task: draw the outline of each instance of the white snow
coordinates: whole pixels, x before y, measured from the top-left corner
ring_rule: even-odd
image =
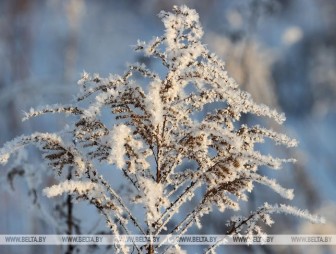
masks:
[[[112,164],[113,162],[119,168],[123,168],[125,164],[125,160],[124,158],[126,151],[125,146],[126,140],[130,134],[131,133],[131,129],[127,126],[123,124],[119,124],[121,125],[115,125],[113,128],[111,136],[110,145],[112,149],[111,152],[108,157],[107,161]]]
[[[102,194],[100,194],[100,189],[101,187],[95,183],[87,181],[64,180],[66,181],[60,183],[44,189],[43,192],[49,198],[61,195],[64,193],[77,193],[80,195],[85,194],[89,194],[90,196],[94,196],[94,194],[98,194],[98,196]]]

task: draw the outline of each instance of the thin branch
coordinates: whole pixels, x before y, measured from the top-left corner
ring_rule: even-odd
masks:
[[[146,234],[145,232],[138,223],[134,216],[132,215],[130,210],[128,208],[124,203],[121,198],[112,188],[102,177],[103,176],[100,176],[98,177],[101,182],[108,190],[111,194],[111,195],[115,197],[119,203],[124,209],[128,216],[136,227],[145,235]]]

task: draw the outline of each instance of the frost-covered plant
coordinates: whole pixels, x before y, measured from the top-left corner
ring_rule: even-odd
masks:
[[[48,113],[63,113],[74,116],[65,129],[58,133],[38,133],[19,137],[5,144],[0,151],[0,161],[5,164],[13,152],[29,144],[35,144],[40,148],[51,168],[61,179],[59,184],[45,188],[44,192],[49,198],[69,192],[76,200],[84,200],[95,206],[105,218],[107,225],[114,235],[134,233],[154,236],[160,234],[184,234],[193,224],[200,224],[202,216],[211,212],[215,206],[222,212],[229,208],[238,214],[229,220],[227,234],[262,234],[261,222],[272,225],[270,214],[281,212],[300,216],[316,222],[320,219],[307,213],[286,205],[271,205],[267,203],[246,217],[238,215],[240,200],[248,200],[248,192],[252,192],[254,182],[267,186],[287,199],[293,199],[293,191],[283,188],[274,180],[260,174],[258,170],[261,165],[278,170],[283,163],[294,161],[262,154],[254,146],[269,139],[280,145],[294,147],[297,142],[283,134],[264,128],[259,125],[249,126],[240,123],[240,118],[245,114],[273,119],[280,124],[285,120],[285,116],[263,105],[256,104],[248,93],[240,90],[238,84],[228,76],[223,62],[208,51],[201,41],[203,33],[196,11],[182,6],[173,8],[173,12],[161,12],[160,16],[165,26],[165,34],[148,43],[139,42],[135,49],[150,57],[157,58],[165,68],[157,74],[140,64],[130,65],[124,75],[111,75],[108,79],[85,73],[78,83],[81,90],[72,104],[48,106],[27,113],[25,119]],[[101,165],[110,165],[112,171],[121,171],[133,189],[133,197],[123,196],[102,174]],[[197,198],[194,193],[202,196],[195,207],[190,208],[186,214],[176,216],[182,206]],[[153,253],[163,247],[148,243],[147,253]],[[204,112],[204,105],[218,105],[219,101],[222,108]],[[129,252],[127,246],[117,246],[120,252]],[[72,178],[68,177],[67,168],[73,169]],[[106,109],[114,117],[106,120]],[[187,168],[191,161],[196,166]],[[179,246],[175,246],[175,251],[180,250]],[[144,210],[144,218],[140,209]],[[136,250],[142,250],[136,245]]]

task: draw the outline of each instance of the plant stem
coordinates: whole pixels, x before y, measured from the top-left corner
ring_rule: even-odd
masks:
[[[66,219],[67,225],[67,233],[68,235],[72,235],[73,233],[73,208],[72,197],[69,193],[69,195],[67,195],[67,199],[66,203],[67,209],[67,221]],[[72,254],[75,246],[71,244],[70,243],[67,247],[66,254]],[[67,179],[70,180],[72,179],[72,167],[70,167]]]

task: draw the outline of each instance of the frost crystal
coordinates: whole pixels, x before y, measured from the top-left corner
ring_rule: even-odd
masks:
[[[10,154],[8,153],[3,153],[2,155],[1,153],[0,160],[0,164],[4,164],[3,165],[7,163],[10,156]]]
[[[127,140],[126,140],[131,131],[129,127],[125,125],[121,124],[123,125],[114,126],[112,133],[110,146],[112,147],[111,152],[107,159],[109,163],[115,163],[119,168],[123,168],[125,164],[124,158],[126,151],[124,146],[125,146]]]
[[[54,185],[43,190],[44,194],[48,197],[54,197],[60,195],[64,193],[72,193],[76,192],[80,195],[87,193],[91,193],[89,194],[91,195],[101,187],[91,182],[78,181],[68,180],[56,185]]]
[[[161,214],[160,210],[163,205],[164,209],[168,205],[169,201],[168,200],[163,193],[164,187],[161,183],[158,183],[150,179],[148,179],[144,178],[140,180],[140,185],[143,189],[143,193],[140,198],[137,202],[144,204],[147,208],[147,220],[150,226],[154,223],[160,218]]]
[[[151,115],[151,120],[154,126],[156,126],[163,122],[163,118],[162,114],[163,110],[163,107],[160,95],[160,92],[161,80],[155,80],[151,82],[149,89],[150,89],[148,94],[146,98],[146,106],[148,110]]]

